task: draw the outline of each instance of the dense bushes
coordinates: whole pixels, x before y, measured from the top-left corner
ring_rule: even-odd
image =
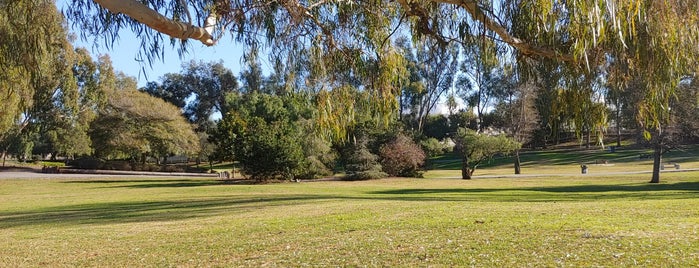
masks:
[[[388,174],[392,176],[420,177],[419,170],[425,162],[425,154],[421,148],[411,139],[403,134],[398,134],[396,138],[388,143],[383,145],[380,149],[381,163],[384,171]]]
[[[229,104],[231,111],[225,115],[211,134],[211,140],[217,147],[217,155],[239,161],[243,173],[258,181],[273,179],[279,179],[314,178],[331,174],[329,167],[335,160],[328,143],[316,138],[310,114],[293,96],[278,96],[253,92],[247,94],[229,96]]]
[[[249,129],[241,138],[240,156],[239,159],[242,170],[245,174],[249,175],[254,179],[260,181],[277,178],[291,179],[299,173],[299,169],[302,165],[303,153],[300,142],[301,135],[296,128],[292,125],[283,121],[279,121],[269,124],[260,118],[253,118],[248,125]]]
[[[75,168],[82,169],[98,169],[102,166],[103,162],[100,160],[96,158],[90,157],[86,157],[82,158],[79,158],[68,162],[67,165]]]
[[[427,156],[432,157],[440,155],[448,151],[449,150],[448,146],[442,143],[438,140],[434,138],[428,138],[419,142],[424,152]]]
[[[337,155],[333,149],[331,143],[319,137],[313,136],[303,138],[304,162],[299,171],[299,176],[303,178],[314,179],[322,177],[332,176],[335,163],[337,159]]]
[[[351,144],[345,149],[344,156],[346,176],[343,178],[346,180],[363,180],[378,179],[386,177],[388,174],[382,171],[382,167],[378,161],[379,157],[371,152],[367,146],[368,144],[368,137],[361,137],[355,142]]]

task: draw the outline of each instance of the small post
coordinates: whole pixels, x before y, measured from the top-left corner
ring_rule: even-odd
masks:
[[[588,166],[584,164],[582,165],[581,166],[581,173],[583,174],[587,174],[588,170]]]

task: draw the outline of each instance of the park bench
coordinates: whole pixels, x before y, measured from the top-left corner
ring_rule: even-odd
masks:
[[[223,171],[225,172],[220,172],[219,174],[219,178],[226,180],[231,179],[231,173],[227,171]]]
[[[666,166],[674,167],[674,169],[679,170],[680,168],[680,164],[678,163],[664,163],[660,165],[660,169],[663,170],[665,169],[665,165]]]

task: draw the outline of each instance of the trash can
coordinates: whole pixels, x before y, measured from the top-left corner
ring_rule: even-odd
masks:
[[[583,174],[587,174],[588,170],[588,166],[586,165],[581,165],[581,173]]]

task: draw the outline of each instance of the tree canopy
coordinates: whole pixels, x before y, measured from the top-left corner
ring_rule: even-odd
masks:
[[[99,115],[93,123],[90,132],[97,156],[109,158],[119,158],[128,157],[145,161],[144,156],[166,157],[172,154],[195,154],[199,149],[199,140],[192,127],[181,115],[177,107],[160,99],[136,90],[135,81],[121,75],[117,77],[117,87],[107,92],[108,98],[107,104],[99,110]]]

